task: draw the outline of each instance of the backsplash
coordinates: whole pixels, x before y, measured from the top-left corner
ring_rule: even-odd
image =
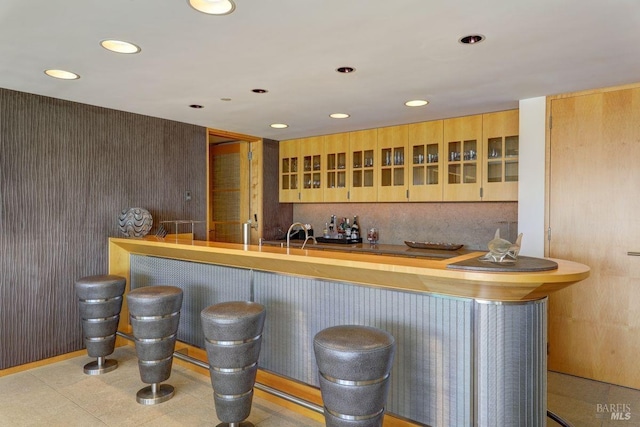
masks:
[[[333,213],[339,218],[346,217],[351,219],[357,214],[361,229],[378,227],[380,231],[380,243],[403,245],[405,240],[421,242],[440,242],[464,244],[466,249],[487,250],[487,244],[493,237],[497,228],[501,229],[501,237],[513,242],[517,236],[517,218],[518,206],[517,202],[479,202],[475,203],[350,203],[294,204],[293,221],[312,224],[316,236],[321,235],[323,229]]]

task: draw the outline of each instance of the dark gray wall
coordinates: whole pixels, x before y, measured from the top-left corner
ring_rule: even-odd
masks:
[[[201,127],[8,90],[0,89],[0,369],[77,350],[83,347],[77,303],[73,287],[74,280],[81,276],[106,273],[108,266],[108,237],[119,236],[116,218],[121,210],[131,207],[143,207],[150,211],[154,219],[153,233],[160,220],[181,219],[206,220],[206,130]],[[196,238],[205,239],[205,223],[196,226]],[[183,194],[191,190],[193,200],[186,202]]]

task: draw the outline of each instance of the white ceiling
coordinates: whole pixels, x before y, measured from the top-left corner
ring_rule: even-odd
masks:
[[[236,11],[226,16],[211,16],[194,11],[185,0],[1,0],[0,5],[0,87],[277,140],[408,123],[516,108],[520,99],[630,83],[640,82],[640,0],[634,0],[275,0],[236,0]],[[102,48],[98,42],[109,37],[138,44],[143,51],[136,55],[115,54]],[[56,80],[42,73],[50,67],[80,73],[81,79],[73,81]],[[478,45],[463,45],[457,41],[468,34],[483,34],[487,39]],[[403,102],[418,98],[430,100],[428,107],[406,108]],[[338,120],[327,117],[334,112],[350,113],[351,118]],[[340,74],[334,70],[342,66],[356,67],[356,73]],[[271,129],[270,123],[289,123],[287,130]],[[266,94],[253,94],[255,87],[269,90]],[[189,104],[202,104],[204,109],[190,109]]]

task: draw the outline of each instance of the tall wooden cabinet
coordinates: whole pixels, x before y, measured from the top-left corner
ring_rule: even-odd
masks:
[[[547,256],[568,259],[588,265],[591,269],[591,276],[580,283],[551,294],[549,298],[549,369],[609,383],[640,389],[640,371],[638,367],[638,355],[640,351],[640,242],[640,168],[638,162],[640,154],[640,86],[552,97],[546,102],[550,117],[548,174],[549,178],[548,211],[549,242]]]

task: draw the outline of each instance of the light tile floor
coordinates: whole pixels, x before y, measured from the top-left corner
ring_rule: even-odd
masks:
[[[216,426],[219,422],[215,412],[211,384],[208,377],[174,363],[171,376],[166,383],[174,386],[177,392],[172,399],[161,404],[149,406],[138,404],[135,397],[138,390],[146,385],[140,381],[134,347],[118,347],[110,358],[118,360],[119,368],[105,375],[91,376],[83,374],[83,365],[93,360],[88,357],[78,357],[6,376],[0,378],[0,426],[22,427],[33,426],[61,427],[126,426]],[[249,420],[258,427],[320,427],[324,424],[255,396]]]
[[[135,399],[136,392],[145,385],[140,381],[134,347],[119,347],[111,357],[118,360],[119,368],[104,376],[90,376],[83,374],[82,367],[92,359],[82,356],[6,376],[0,378],[0,426],[22,427],[35,426],[59,427],[128,426],[215,426],[220,422],[216,417],[209,378],[175,363],[169,383],[177,389],[173,399],[159,405],[147,406],[138,404]],[[640,427],[640,391],[556,373],[548,372],[548,408],[576,427]],[[255,396],[249,420],[259,427],[320,427],[324,424]],[[629,412],[629,420],[612,420],[610,413],[603,410],[603,405],[622,405],[623,418]],[[554,421],[548,420],[548,427],[558,427]]]
[[[548,372],[548,409],[570,422],[576,427],[640,427],[640,390],[632,389],[557,373]],[[611,413],[604,408],[611,409],[613,404],[615,409],[621,409],[619,416],[626,419],[612,419]],[[548,427],[555,427],[559,425],[549,419]]]

